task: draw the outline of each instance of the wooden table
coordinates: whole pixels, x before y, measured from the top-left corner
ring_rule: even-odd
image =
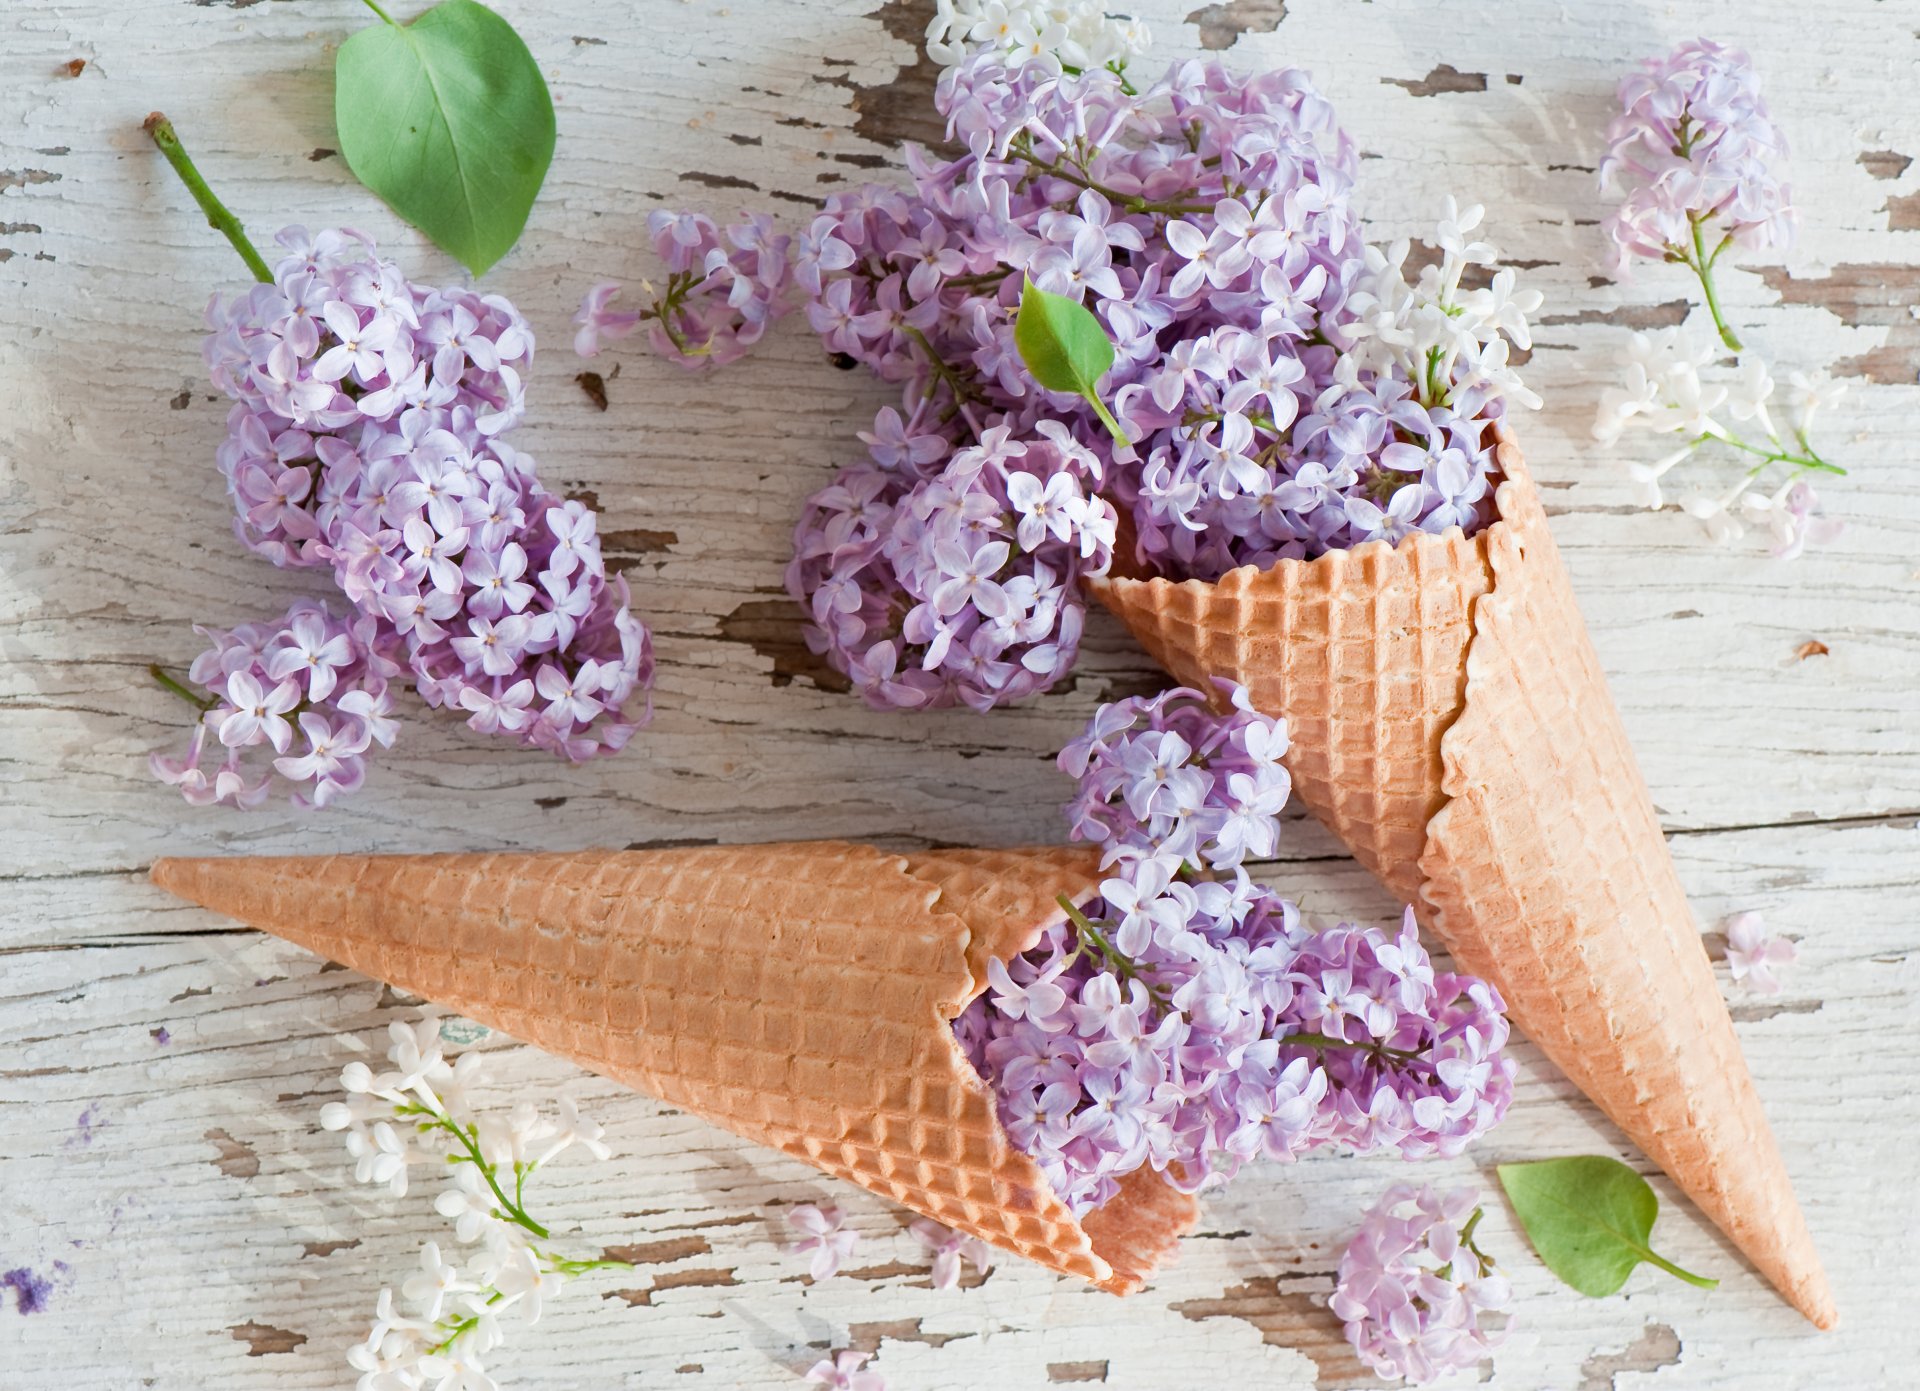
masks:
[[[996,716],[877,717],[840,692],[804,649],[779,581],[795,507],[849,452],[885,388],[832,368],[793,322],[732,371],[698,378],[622,344],[603,415],[575,383],[566,317],[593,279],[650,274],[641,221],[653,207],[767,208],[798,223],[827,190],[899,174],[897,142],[933,131],[920,8],[856,0],[499,0],[547,71],[560,112],[560,149],[523,243],[486,281],[521,305],[545,340],[520,444],[558,490],[591,496],[659,646],[658,719],[624,756],[581,769],[497,745],[416,707],[362,793],[323,815],[190,809],[146,772],[147,753],[184,744],[184,709],[146,674],[198,651],[190,625],[259,619],[326,585],[240,553],[213,458],[227,410],[199,366],[200,307],[244,276],[139,132],[150,108],[170,113],[213,184],[263,238],[281,221],[363,226],[429,281],[457,273],[354,182],[332,149],[332,50],[371,17],[346,0],[11,0],[0,23],[0,1146],[0,1264],[52,1279],[42,1313],[0,1297],[0,1386],[291,1391],[351,1384],[341,1356],[441,1219],[349,1184],[338,1139],[314,1123],[344,1061],[407,1009],[383,987],[160,895],[145,879],[156,855],[706,843],[836,834],[898,846],[1058,838],[1065,785],[1047,758],[1100,701],[1159,680],[1118,626],[1097,615],[1071,688]],[[1523,1328],[1491,1364],[1491,1385],[1518,1389],[1909,1387],[1915,1384],[1920,899],[1920,490],[1911,440],[1920,433],[1920,109],[1912,98],[1920,9],[1890,2],[1426,6],[1410,0],[1233,0],[1195,12],[1152,0],[1160,59],[1219,49],[1236,65],[1309,65],[1360,144],[1375,234],[1418,232],[1449,190],[1488,204],[1488,231],[1548,297],[1528,375],[1549,406],[1522,427],[1598,644],[1704,927],[1752,907],[1801,944],[1782,996],[1731,998],[1747,1052],[1839,1295],[1841,1331],[1817,1336],[1660,1179],[1663,1251],[1724,1281],[1711,1295],[1641,1270],[1619,1298],[1588,1302],[1554,1283],[1494,1201],[1484,1232],[1515,1276]],[[555,1165],[544,1204],[584,1247],[640,1246],[645,1269],[579,1284],[493,1361],[508,1388],[784,1388],[829,1345],[871,1348],[896,1391],[1089,1383],[1132,1388],[1365,1386],[1324,1303],[1340,1248],[1364,1206],[1400,1178],[1491,1185],[1496,1161],[1594,1151],[1640,1157],[1523,1042],[1518,1102],[1505,1125],[1463,1160],[1422,1168],[1334,1157],[1253,1171],[1211,1202],[1177,1269],[1125,1304],[1010,1259],[974,1288],[936,1293],[901,1213],[787,1160],[496,1037],[500,1071],[517,1088],[569,1094],[610,1125],[611,1166]],[[1587,424],[1627,328],[1676,323],[1687,310],[1684,271],[1651,265],[1624,289],[1606,280],[1592,168],[1623,65],[1699,31],[1751,48],[1788,137],[1804,231],[1786,264],[1725,275],[1731,310],[1784,370],[1832,363],[1854,386],[1825,436],[1854,474],[1825,491],[1847,534],[1794,565],[1704,544],[1690,519],[1633,507],[1621,457],[1591,447]],[[1395,906],[1312,822],[1292,821],[1271,880],[1317,913],[1387,922]],[[849,1275],[813,1286],[781,1243],[787,1206],[838,1200],[866,1238]]]

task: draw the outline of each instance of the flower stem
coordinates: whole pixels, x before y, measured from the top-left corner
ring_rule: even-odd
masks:
[[[1314,1032],[1297,1032],[1279,1037],[1277,1041],[1282,1047],[1296,1046],[1318,1050],[1353,1049],[1368,1052],[1378,1059],[1387,1059],[1404,1064],[1412,1064],[1432,1069],[1435,1065],[1417,1049],[1396,1049],[1375,1041],[1345,1040]]]
[[[1729,435],[1708,433],[1698,436],[1695,445],[1714,440],[1740,451],[1760,457],[1761,462],[1750,471],[1749,477],[1757,476],[1773,463],[1786,463],[1799,469],[1845,476],[1848,472],[1845,468],[1823,460],[1809,448],[1805,456],[1779,450],[1769,450]]]
[[[1706,303],[1721,340],[1733,352],[1743,351],[1742,343],[1723,317],[1712,276],[1712,265],[1718,254],[1718,249],[1711,258],[1706,253],[1702,231],[1703,221],[1698,215],[1689,215],[1692,237],[1692,255],[1686,259],[1701,283]]]
[[[203,713],[213,708],[219,701],[219,697],[210,695],[205,697],[198,696],[156,663],[149,666],[148,670],[154,681]]]
[[[247,237],[241,222],[219,201],[198,171],[184,149],[171,122],[161,113],[153,112],[145,121],[144,128],[205,214],[210,226],[224,235],[246,263],[257,280],[270,284],[274,278],[271,270]]]
[[[1090,946],[1103,963],[1126,981],[1139,980],[1152,999],[1164,1007],[1169,1003],[1164,990],[1143,978],[1140,966],[1113,946],[1084,913],[1064,893],[1057,896],[1057,901],[1074,927],[1083,947]]]
[[[398,24],[376,0],[363,0],[367,7],[371,10],[383,21],[389,25],[400,28]]]

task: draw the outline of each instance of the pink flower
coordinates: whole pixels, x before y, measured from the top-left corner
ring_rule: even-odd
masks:
[[[867,1353],[849,1349],[834,1353],[831,1360],[820,1360],[804,1376],[806,1382],[827,1388],[831,1391],[888,1391],[886,1379],[878,1373],[859,1370],[869,1357]]]
[[[1798,954],[1796,946],[1786,938],[1766,935],[1762,914],[1754,910],[1734,915],[1724,925],[1728,943],[1726,957],[1734,980],[1744,985],[1752,993],[1769,996],[1779,993],[1782,987],[1775,973],[1777,968],[1795,964]]]
[[[958,1285],[963,1261],[970,1262],[982,1274],[991,1268],[991,1253],[985,1242],[979,1238],[958,1232],[930,1219],[923,1219],[912,1223],[910,1231],[933,1254],[932,1283],[936,1290],[954,1289]]]
[[[843,1228],[844,1214],[837,1206],[802,1205],[788,1214],[787,1221],[801,1235],[790,1248],[797,1253],[812,1253],[810,1273],[815,1281],[825,1280],[837,1273],[842,1262],[850,1256],[859,1240],[859,1233]]]
[[[574,350],[581,358],[593,358],[600,350],[602,338],[617,339],[630,334],[639,323],[641,316],[638,311],[618,311],[610,307],[622,289],[617,282],[600,282],[589,291],[572,321],[578,328],[574,341]]]

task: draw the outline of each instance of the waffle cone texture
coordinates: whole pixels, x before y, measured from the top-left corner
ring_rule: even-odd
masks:
[[[1790,1302],[1822,1329],[1838,1320],[1826,1278],[1763,1112],[1658,822],[1519,449],[1504,432],[1498,448],[1497,520],[1470,539],[1457,530],[1231,572],[1216,582],[1110,577],[1095,590],[1171,676],[1203,691],[1216,676],[1245,685],[1255,707],[1288,722],[1288,767],[1301,800],[1390,889],[1411,905],[1464,969],[1495,983],[1517,1025],[1697,1204]]]
[[[578,853],[160,860],[151,875],[161,887],[466,1015],[1017,1254],[1122,1295],[1137,1290],[1197,1218],[1197,1204],[1145,1169],[1082,1223],[1055,1195],[1034,1161],[1008,1141],[989,1090],[961,1053],[950,1023],[985,986],[987,961],[1020,953],[1062,915],[1056,895],[1084,898],[1097,891],[1097,862],[1088,850],[943,851],[904,856],[846,842]]]

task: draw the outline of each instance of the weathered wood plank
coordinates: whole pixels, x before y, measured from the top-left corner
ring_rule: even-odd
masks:
[[[400,1008],[378,987],[156,895],[143,872],[157,854],[618,844],[839,834],[913,844],[1058,838],[1052,751],[1102,699],[1159,683],[1130,642],[1097,614],[1073,689],[996,716],[876,717],[834,690],[801,648],[778,586],[791,519],[886,393],[828,365],[796,324],[724,375],[695,378],[628,348],[604,361],[605,413],[576,386],[565,320],[592,279],[649,274],[638,221],[654,206],[766,207],[797,221],[825,190],[898,174],[896,141],[937,136],[914,40],[924,12],[878,1],[497,0],[528,37],[561,106],[560,153],[523,245],[490,275],[543,335],[525,446],[562,490],[592,494],[659,644],[658,720],[623,757],[583,770],[500,749],[418,709],[362,794],[323,817],[188,811],[144,774],[146,752],[184,739],[181,711],[143,672],[196,651],[190,624],[258,618],[318,586],[240,553],[212,461],[225,413],[198,368],[199,305],[241,277],[137,131],[149,108],[168,110],[225,198],[263,235],[283,220],[364,225],[424,276],[456,273],[356,185],[331,149],[329,56],[363,17],[337,0],[14,0],[0,29],[0,1264],[55,1274],[44,1314],[0,1313],[0,1385],[240,1389],[340,1386],[341,1350],[438,1220],[343,1187],[342,1155],[311,1119],[348,1049]],[[1904,1386],[1920,1344],[1900,1300],[1916,1252],[1913,897],[1920,874],[1920,495],[1905,442],[1920,434],[1920,339],[1908,310],[1920,270],[1920,115],[1908,96],[1920,22],[1897,5],[1844,0],[1821,9],[1715,0],[1681,13],[1527,0],[1474,13],[1402,0],[1232,0],[1200,9],[1150,0],[1158,54],[1310,66],[1365,151],[1366,207],[1380,235],[1419,231],[1449,191],[1487,203],[1489,232],[1548,296],[1529,373],[1550,407],[1523,427],[1600,650],[1703,921],[1755,905],[1801,940],[1802,963],[1777,1001],[1736,1000],[1743,1038],[1841,1296],[1841,1333],[1808,1334],[1691,1214],[1671,1207],[1661,1233],[1677,1258],[1730,1276],[1713,1296],[1637,1276],[1623,1300],[1578,1301],[1525,1258],[1503,1209],[1488,1218],[1496,1248],[1514,1255],[1526,1327],[1496,1359],[1495,1386],[1768,1388]],[[605,1118],[621,1158],[602,1174],[556,1168],[549,1207],[591,1243],[640,1247],[650,1269],[573,1292],[499,1361],[509,1386],[784,1387],[827,1343],[873,1346],[895,1387],[1153,1386],[1359,1384],[1321,1301],[1346,1229],[1400,1166],[1329,1158],[1252,1174],[1213,1202],[1179,1269],[1125,1307],[1010,1263],[973,1291],[936,1294],[897,1214],[790,1163],[527,1051],[499,1046],[509,1083],[570,1092]],[[1856,381],[1829,434],[1854,475],[1825,491],[1846,537],[1791,567],[1702,548],[1685,518],[1633,510],[1620,463],[1588,445],[1585,426],[1625,329],[1676,321],[1687,287],[1670,267],[1606,283],[1592,176],[1615,77],[1625,62],[1699,31],[1752,48],[1793,146],[1803,239],[1784,265],[1729,274],[1728,303],[1781,368],[1835,362]],[[1429,1177],[1486,1183],[1500,1159],[1619,1146],[1618,1138],[1524,1047],[1521,1101],[1489,1145]],[[1274,880],[1317,911],[1384,920],[1394,907],[1312,823],[1291,822]],[[833,1192],[868,1238],[855,1275],[810,1288],[778,1245],[782,1208]]]

